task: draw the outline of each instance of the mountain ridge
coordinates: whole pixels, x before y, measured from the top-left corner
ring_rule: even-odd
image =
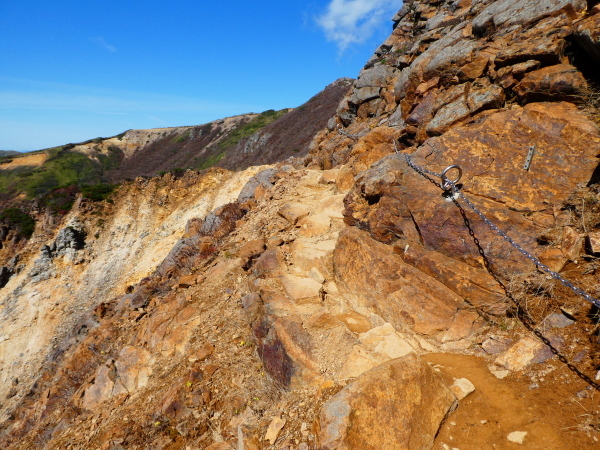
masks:
[[[0,292],[0,441],[8,448],[313,449],[512,448],[520,444],[536,448],[596,448],[600,439],[600,411],[597,400],[600,357],[597,308],[554,275],[597,297],[597,257],[600,253],[599,127],[597,109],[589,99],[597,81],[578,63],[581,52],[597,62],[599,4],[578,0],[408,1],[394,18],[391,35],[375,53],[309,145],[308,155],[234,172],[220,167],[172,172],[127,181],[104,201],[92,201],[80,195],[65,216],[40,213],[35,233],[19,249],[12,275]],[[11,252],[4,232],[0,251]],[[239,144],[240,156],[256,142]],[[456,183],[441,183],[444,170]]]

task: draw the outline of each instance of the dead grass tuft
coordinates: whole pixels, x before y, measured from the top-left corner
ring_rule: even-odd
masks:
[[[600,127],[600,88],[588,87],[589,88],[579,93],[579,98],[576,102],[584,113],[594,122]]]

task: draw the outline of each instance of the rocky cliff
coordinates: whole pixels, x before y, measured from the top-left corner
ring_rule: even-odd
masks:
[[[597,448],[600,437],[598,307],[598,256],[600,249],[599,149],[597,83],[599,6],[578,0],[408,1],[395,17],[392,36],[375,52],[325,128],[312,141],[303,165],[280,162],[235,173],[222,169],[134,180],[115,193],[111,204],[79,200],[52,236],[36,233],[22,256],[22,270],[0,291],[0,438],[7,448],[286,448],[290,449],[473,448]]]

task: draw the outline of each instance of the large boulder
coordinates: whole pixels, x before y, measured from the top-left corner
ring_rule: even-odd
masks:
[[[550,15],[555,15],[563,10],[574,17],[586,9],[588,3],[584,0],[540,0],[533,2],[525,2],[521,0],[499,0],[492,3],[483,10],[478,16],[473,19],[472,23],[474,30],[483,33],[502,27],[525,24],[533,22]]]
[[[384,364],[362,374],[323,405],[319,418],[320,429],[319,434],[320,448],[324,450],[365,449],[432,449],[434,438],[443,420],[456,405],[456,398],[449,389],[427,364],[414,355],[407,355]]]
[[[459,310],[464,304],[463,299],[454,292],[436,280],[403,261],[401,257],[394,253],[392,248],[372,239],[367,233],[354,228],[348,228],[341,233],[334,254],[334,272],[340,292],[350,295],[358,301],[361,307],[372,308],[385,320],[398,329],[411,329],[421,335],[441,338],[442,332],[450,328]]]
[[[576,99],[587,89],[587,84],[582,74],[575,67],[568,64],[557,64],[559,65],[550,66],[528,73],[518,85],[514,89],[518,96],[522,98],[533,99],[544,99],[548,100],[557,99]]]

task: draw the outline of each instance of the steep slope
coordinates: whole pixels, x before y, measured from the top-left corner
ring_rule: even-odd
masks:
[[[596,81],[580,57],[597,58],[599,7],[576,0],[421,1],[408,1],[395,18],[394,32],[366,66],[326,127],[311,143],[305,166],[280,164],[233,173],[222,169],[135,180],[116,193],[112,204],[76,203],[63,229],[48,238],[35,233],[21,272],[1,290],[0,391],[3,397],[0,438],[7,448],[279,448],[298,449],[464,448],[597,448],[600,439],[598,310],[597,257],[600,252],[598,168],[600,137],[593,94]],[[459,171],[461,180],[440,186],[441,171],[456,181]]]
[[[249,137],[240,141],[233,149],[227,151],[227,156],[216,165],[232,170],[237,170],[259,164],[271,164],[292,157],[296,158],[306,156],[311,142],[316,133],[325,127],[328,121],[334,114],[338,104],[351,87],[353,79],[341,78],[332,83],[305,103]]]
[[[142,130],[130,130],[111,138],[98,138],[77,144],[69,144],[48,150],[7,156],[0,160],[0,201],[9,202],[16,196],[25,193],[29,199],[57,188],[64,188],[71,184],[75,185],[105,183],[117,183],[140,176],[152,176],[174,170],[190,169],[201,170],[217,165],[240,171],[250,166],[276,162],[291,156],[302,157],[307,154],[309,141],[322,129],[334,113],[338,103],[347,92],[353,80],[340,79],[294,110],[266,111],[260,114],[247,114],[221,119],[204,125]]]
[[[162,171],[169,171],[178,168],[204,169],[216,165],[234,170],[242,170],[252,165],[270,164],[291,156],[302,157],[306,155],[309,143],[316,133],[322,129],[334,113],[341,98],[347,93],[352,81],[348,79],[341,79],[328,86],[321,92],[302,105],[292,110],[268,111],[258,114],[250,114],[224,119],[200,126],[152,130],[133,130],[126,133],[120,142],[114,140],[107,144],[120,148],[123,152],[123,160],[118,168],[108,171],[107,177],[113,181],[140,176],[152,176]]]

